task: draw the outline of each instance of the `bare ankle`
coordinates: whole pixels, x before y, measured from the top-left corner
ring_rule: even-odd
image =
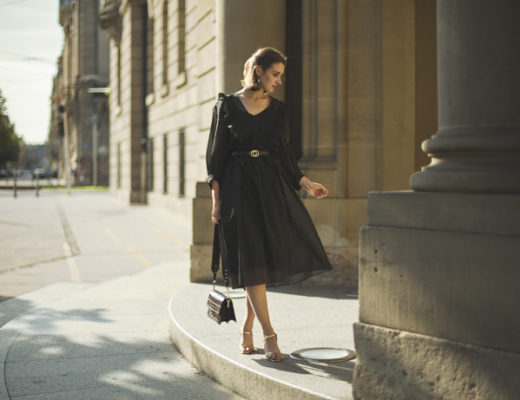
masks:
[[[275,337],[276,335],[275,331],[272,328],[268,330],[264,330],[263,333],[264,338],[268,338]]]
[[[251,332],[252,334],[253,329],[253,325],[251,324],[243,324],[242,327],[242,332]]]

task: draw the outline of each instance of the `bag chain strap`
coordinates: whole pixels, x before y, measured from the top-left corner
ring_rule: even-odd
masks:
[[[218,224],[215,224],[214,229],[213,251],[212,258],[212,266],[211,266],[213,274],[213,290],[215,290],[216,281],[217,277],[217,273],[219,269],[220,259],[220,248],[219,233]],[[231,299],[230,300],[229,281],[229,274],[224,269],[224,277],[227,290],[227,308],[229,308]]]

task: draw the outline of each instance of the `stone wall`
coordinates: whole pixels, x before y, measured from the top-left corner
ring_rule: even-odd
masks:
[[[520,324],[517,300],[520,250],[520,118],[518,111],[520,84],[520,54],[517,50],[520,30],[516,17],[520,11],[520,3],[512,0],[459,2],[437,0],[438,130],[421,146],[432,160],[429,165],[411,176],[410,185],[414,191],[372,193],[369,197],[368,222],[361,232],[360,257],[360,321],[354,330],[358,362],[355,369],[354,394],[355,399],[516,399],[520,391],[517,374],[520,367]]]
[[[300,164],[305,174],[329,187],[329,198],[318,201],[302,195],[335,267],[333,272],[315,277],[311,282],[357,285],[357,262],[358,230],[366,222],[367,191],[382,189],[405,189],[408,177],[425,159],[417,149],[420,142],[435,131],[434,123],[426,117],[435,101],[435,71],[422,68],[423,64],[435,63],[435,53],[423,48],[434,41],[434,19],[428,8],[434,1],[417,3],[401,0],[384,7],[377,1],[361,1],[305,0],[300,3],[275,1],[258,3],[252,0],[234,1],[207,1],[185,0],[144,2],[123,0],[119,9],[123,11],[121,46],[121,107],[114,103],[114,89],[111,96],[111,154],[114,161],[120,148],[120,168],[112,160],[111,191],[128,200],[165,207],[185,217],[195,231],[211,231],[211,224],[204,207],[209,207],[207,197],[198,198],[197,182],[205,180],[205,150],[213,105],[218,91],[232,93],[239,89],[243,63],[257,47],[271,45],[286,51],[287,32],[301,32],[302,53],[300,81],[302,96],[288,101],[301,103],[302,131],[294,134],[301,139],[303,157]],[[128,120],[129,111],[135,121],[140,110],[133,112],[125,105],[133,94],[128,90],[138,84],[129,78],[130,51],[139,46],[129,38],[127,9],[151,3],[154,29],[153,54],[153,91],[146,96],[148,138],[153,142],[144,161],[137,145],[130,151],[129,130],[138,139],[143,128]],[[208,272],[198,274],[196,264],[207,270],[209,238],[195,239],[192,254],[193,276],[209,277]],[[152,164],[153,178],[145,197],[139,196],[143,161]],[[301,7],[301,22],[286,18],[295,6]],[[179,61],[179,32],[184,32],[184,57]],[[117,81],[117,62],[111,61],[111,82]],[[234,22],[248,19],[252,13],[257,17],[244,26]],[[180,193],[180,171],[184,171],[184,194]],[[284,87],[274,95],[284,100]],[[116,44],[113,40],[111,54],[117,56]],[[121,187],[117,187],[117,170],[121,176]],[[185,21],[184,30],[179,30],[179,21]]]

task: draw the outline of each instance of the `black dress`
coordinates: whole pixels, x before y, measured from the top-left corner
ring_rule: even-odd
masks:
[[[209,183],[216,179],[220,185],[220,212],[219,231],[223,270],[230,277],[232,288],[266,283],[269,287],[294,283],[330,269],[330,264],[311,219],[296,191],[300,189],[299,182],[302,175],[292,151],[288,148],[289,130],[285,103],[272,97],[269,106],[258,115],[249,114],[237,95],[226,96],[220,92],[214,109],[206,156]],[[250,150],[259,150],[260,156],[251,157]]]

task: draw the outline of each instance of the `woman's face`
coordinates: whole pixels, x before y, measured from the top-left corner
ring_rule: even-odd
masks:
[[[263,90],[268,93],[273,93],[277,86],[280,86],[282,83],[282,75],[284,74],[285,66],[282,62],[273,64],[268,70],[263,71],[261,67],[257,67],[257,74],[260,79],[260,85]]]

